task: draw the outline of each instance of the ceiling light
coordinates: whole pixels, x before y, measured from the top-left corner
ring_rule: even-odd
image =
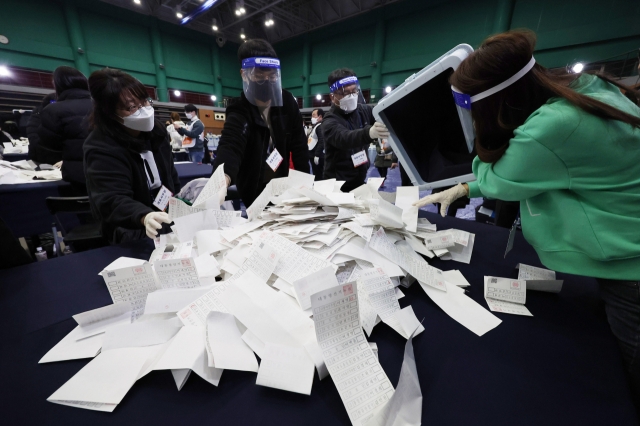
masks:
[[[216,99],[217,99],[215,95],[211,95],[211,99],[212,101],[216,101]]]
[[[235,14],[238,16],[242,15],[246,13],[246,9],[244,7],[244,1],[242,0],[238,0],[240,1],[236,1],[236,5]]]
[[[243,41],[246,37],[244,33],[244,29],[242,28],[241,27],[241,31],[240,36],[242,40],[243,38]]]
[[[7,67],[3,65],[0,65],[0,77],[7,77],[11,75],[11,73]]]
[[[178,90],[174,90],[174,95],[179,97],[180,95],[181,97],[181,92]]]
[[[214,18],[212,22],[212,27],[213,31],[218,31],[217,20]]]
[[[183,17],[183,15],[180,7],[179,5],[176,9],[176,15],[178,19],[182,19]]]
[[[270,26],[274,25],[273,14],[272,12],[268,12],[265,16],[265,26],[269,27]]]
[[[387,94],[391,92],[392,90],[393,89],[389,86],[388,85],[385,89],[385,93],[387,93]]]
[[[576,62],[571,68],[574,73],[580,73],[582,72],[584,68],[584,64],[580,62]]]
[[[140,5],[141,4],[141,0],[134,0],[134,3]]]
[[[317,94],[316,97],[317,100],[321,100],[322,98],[323,97],[319,94]]]

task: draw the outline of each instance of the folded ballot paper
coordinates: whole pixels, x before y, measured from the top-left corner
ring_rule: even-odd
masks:
[[[246,220],[238,212],[219,209],[227,189],[221,166],[206,184],[192,206],[174,197],[168,202],[173,232],[155,239],[156,248],[148,259],[119,258],[100,271],[114,304],[74,316],[79,325],[42,358],[43,363],[68,359],[95,358],[50,397],[51,402],[81,408],[112,412],[139,378],[158,370],[170,370],[178,390],[185,386],[192,372],[223,391],[222,372],[227,369],[256,375],[256,385],[310,395],[316,373],[320,381],[330,374],[353,424],[388,424],[392,418],[406,419],[405,424],[420,424],[420,392],[410,340],[424,330],[410,304],[402,309],[398,300],[404,296],[400,289],[418,282],[428,297],[453,319],[480,337],[500,324],[501,320],[467,296],[462,288],[470,284],[458,270],[443,271],[428,264],[430,257],[470,263],[475,235],[455,229],[440,229],[417,215],[418,188],[402,187],[393,195],[377,192],[383,180],[375,177],[347,194],[340,189],[344,182],[332,179],[315,182],[315,176],[291,170],[288,177],[273,179],[248,209]],[[407,340],[402,377],[395,392],[377,358],[377,346],[366,341],[376,327],[389,327]]]
[[[484,296],[491,311],[526,316],[532,316],[529,310],[524,306],[526,299],[527,282],[522,280],[484,276]]]

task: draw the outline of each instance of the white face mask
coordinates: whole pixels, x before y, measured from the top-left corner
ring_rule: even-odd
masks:
[[[138,115],[132,115],[124,117],[121,117],[123,121],[123,125],[128,128],[139,131],[148,132],[152,130],[154,126],[154,111],[153,107],[144,107],[140,109]]]
[[[318,121],[318,119],[313,117],[311,118],[311,122],[314,126]]]
[[[344,97],[339,101],[340,103],[339,107],[344,111],[347,113],[354,111],[357,107],[358,95],[356,94],[352,94]]]
[[[191,113],[186,113],[186,117],[189,119],[191,119],[193,116],[193,114]]]

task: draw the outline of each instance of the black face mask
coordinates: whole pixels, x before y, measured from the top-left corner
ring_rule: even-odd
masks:
[[[263,102],[267,102],[273,98],[273,85],[266,80],[263,84],[259,84],[254,81],[249,81],[249,89],[250,93],[254,96],[254,98]]]

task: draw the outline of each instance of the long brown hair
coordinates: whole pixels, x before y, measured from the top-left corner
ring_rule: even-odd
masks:
[[[473,104],[471,109],[476,131],[476,150],[480,159],[484,162],[493,163],[499,160],[507,149],[515,129],[523,124],[531,114],[543,105],[552,97],[562,97],[573,105],[589,113],[605,119],[619,120],[640,129],[640,117],[629,114],[591,97],[581,94],[570,88],[569,84],[581,74],[571,74],[566,71],[553,72],[536,63],[532,69],[516,82],[504,89]],[[450,83],[463,93],[473,96],[500,84],[515,74],[527,64],[533,55],[536,41],[536,34],[528,30],[514,30],[488,37],[476,51],[463,61],[450,78]],[[598,77],[626,90],[633,90],[621,85],[605,76],[598,73]]]

